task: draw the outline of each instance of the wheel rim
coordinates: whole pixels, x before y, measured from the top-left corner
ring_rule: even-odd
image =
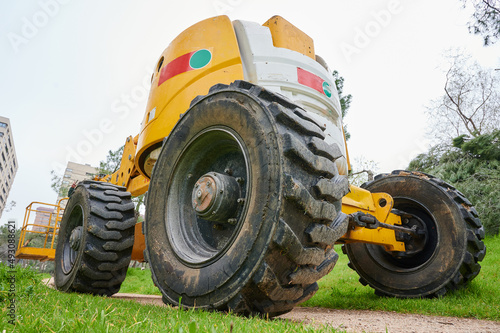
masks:
[[[418,270],[432,261],[437,249],[439,240],[439,232],[434,215],[426,209],[424,205],[414,199],[394,197],[394,208],[404,212],[418,217],[424,224],[426,231],[424,239],[418,242],[420,249],[410,249],[410,255],[403,252],[396,253],[388,251],[382,246],[367,244],[366,246],[368,254],[381,266],[390,271],[399,272],[410,272]]]
[[[166,205],[165,227],[174,253],[185,265],[195,267],[208,265],[220,258],[233,243],[241,228],[247,208],[248,196],[248,186],[251,182],[247,151],[240,136],[228,127],[217,126],[206,129],[193,138],[186,146],[179,156],[170,179],[168,186]],[[213,190],[215,194],[209,198],[209,203],[203,201],[201,197],[208,194],[212,195]],[[218,185],[210,184],[212,178]],[[227,192],[219,194],[223,190]]]
[[[63,247],[62,264],[62,270],[64,274],[69,274],[72,270],[75,265],[78,256],[78,252],[81,250],[83,238],[83,217],[84,219],[83,209],[80,205],[76,205],[72,210],[67,222],[67,230],[64,239],[65,239]]]

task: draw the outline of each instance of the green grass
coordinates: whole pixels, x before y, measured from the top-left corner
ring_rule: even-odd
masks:
[[[44,286],[41,282],[42,275],[27,269],[16,268],[16,319],[15,326],[10,324],[7,309],[9,304],[8,288],[9,269],[0,263],[0,330],[23,332],[156,332],[231,332],[253,332],[337,332],[330,327],[315,328],[282,320],[269,320],[258,318],[246,318],[235,316],[231,314],[213,313],[196,310],[183,310],[151,305],[142,305],[135,302],[88,295],[62,293]]]
[[[40,274],[42,279],[44,279],[51,278],[51,274],[47,273],[42,273]]]
[[[482,268],[480,273],[467,287],[440,298],[428,299],[403,299],[380,297],[375,295],[372,288],[360,284],[358,275],[347,266],[348,261],[347,256],[342,254],[340,247],[335,247],[340,256],[338,263],[331,273],[319,281],[319,290],[313,298],[301,305],[303,306],[333,308],[338,309],[373,310],[393,311],[403,313],[416,313],[430,315],[467,317],[500,321],[500,264],[500,237],[496,237],[488,237],[485,241],[487,248],[487,254],[481,264]]]
[[[130,293],[150,295],[161,295],[159,289],[155,287],[152,281],[150,269],[141,270],[140,268],[129,268],[127,272],[126,278],[120,289],[120,293]]]
[[[16,268],[16,322],[14,327],[8,323],[8,309],[9,269],[0,263],[0,331],[37,332],[41,331],[66,332],[70,331],[89,332],[229,332],[232,326],[234,332],[335,332],[331,327],[315,328],[280,320],[268,320],[257,318],[243,318],[229,314],[215,313],[193,310],[189,311],[151,305],[142,305],[135,302],[87,295],[62,293],[44,286],[40,281],[46,276],[27,269]],[[314,297],[302,305],[307,306],[341,309],[357,309],[378,310],[435,315],[479,318],[500,321],[500,315],[500,265],[500,237],[485,239],[488,250],[481,273],[467,288],[438,299],[405,299],[383,298],[374,295],[373,290],[360,284],[356,273],[347,267],[347,258],[342,254],[335,269],[327,276],[319,281],[320,289]],[[159,294],[151,280],[149,270],[130,269],[121,292]]]
[[[467,317],[500,321],[500,264],[500,237],[488,237],[485,241],[487,248],[487,255],[481,264],[482,268],[481,272],[466,288],[449,294],[442,298],[430,299],[401,299],[380,297],[375,295],[372,288],[360,284],[358,274],[347,266],[347,256],[342,254],[340,246],[335,247],[340,256],[338,263],[331,273],[319,281],[319,290],[313,298],[302,304],[302,306],[332,308],[338,309],[374,310],[391,311],[402,313],[415,313],[431,315]],[[152,282],[149,270],[130,269],[120,292],[151,294],[160,294]]]

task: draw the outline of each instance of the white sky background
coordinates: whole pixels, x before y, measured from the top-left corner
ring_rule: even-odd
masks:
[[[444,75],[439,66],[444,51],[451,47],[463,47],[484,66],[500,68],[500,45],[482,47],[482,37],[468,34],[466,24],[471,16],[459,0],[384,1],[290,1],[210,0],[188,1],[122,1],[41,0],[37,1],[1,1],[0,6],[0,115],[10,118],[19,167],[8,201],[15,200],[18,206],[10,212],[3,212],[0,225],[15,217],[20,227],[26,206],[33,201],[54,202],[57,194],[50,189],[50,171],[66,164],[69,160],[96,165],[105,158],[107,151],[121,146],[128,135],[136,135],[145,110],[146,98],[142,81],[148,82],[159,55],[174,37],[187,27],[203,19],[225,13],[232,18],[262,23],[275,14],[283,16],[314,39],[316,52],[345,78],[344,92],[352,94],[353,99],[346,122],[352,137],[348,144],[351,159],[362,156],[378,163],[380,173],[406,167],[411,159],[427,149],[425,105],[443,93]],[[376,14],[389,9],[394,12],[381,23],[377,23]],[[356,48],[356,53],[349,56],[342,48]],[[370,36],[364,41],[360,36],[360,31],[367,31]],[[11,40],[16,37],[26,38],[14,45]],[[127,111],[127,115],[115,112],[118,108]],[[25,27],[35,23],[35,30]],[[100,129],[102,119],[108,124]],[[81,160],[75,154],[79,149]]]

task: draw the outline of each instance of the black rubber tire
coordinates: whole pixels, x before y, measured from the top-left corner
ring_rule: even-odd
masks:
[[[484,230],[475,209],[463,195],[452,186],[439,179],[427,174],[399,170],[376,176],[373,181],[363,184],[362,187],[372,192],[384,192],[390,194],[395,200],[394,208],[417,216],[425,223],[427,230],[426,235],[427,243],[414,255],[396,257],[385,251],[382,246],[358,243],[344,245],[343,250],[349,257],[349,266],[359,273],[361,283],[370,285],[378,295],[406,298],[442,296],[451,290],[455,290],[465,285],[478,275],[481,267],[479,263],[485,257],[486,249],[483,242]]]
[[[121,285],[126,276],[127,269],[131,259],[131,255],[134,238],[134,231],[136,220],[134,205],[131,199],[131,194],[123,187],[96,181],[82,181],[77,187],[69,199],[62,219],[59,231],[55,257],[55,284],[58,290],[70,292],[78,292],[110,296],[119,291]],[[81,235],[77,250],[71,247],[70,236],[77,227]]]
[[[333,249],[334,242],[347,231],[348,217],[340,211],[340,200],[348,192],[348,182],[345,176],[339,176],[334,160],[341,156],[340,148],[324,143],[323,128],[307,117],[307,112],[283,97],[243,81],[237,81],[229,85],[217,85],[211,88],[208,95],[197,97],[164,142],[162,150],[154,168],[148,193],[145,224],[146,251],[154,282],[162,293],[164,302],[171,305],[232,312],[246,315],[265,314],[271,317],[290,311],[293,307],[313,296],[317,289],[316,281],[331,271],[338,258]],[[190,192],[198,178],[208,171],[224,173],[228,166],[220,160],[228,160],[234,176],[246,179],[241,191],[244,201],[235,226],[224,227],[228,240],[218,247],[208,244],[218,237],[216,226],[204,227],[212,222],[197,218],[192,208]]]

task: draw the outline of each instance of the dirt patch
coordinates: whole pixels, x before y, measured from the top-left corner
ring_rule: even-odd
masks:
[[[352,310],[341,310],[321,308],[297,307],[289,313],[278,317],[274,320],[285,320],[315,326],[321,326],[325,325],[349,332],[374,332],[423,333],[433,332],[438,333],[449,333],[468,332],[495,333],[500,332],[500,322],[465,318],[446,317],[430,316],[378,311]],[[114,298],[129,300],[133,300],[143,304],[148,304],[164,306],[160,295],[146,295],[119,293],[112,296]],[[53,287],[53,279],[44,281],[48,286]]]
[[[430,316],[378,311],[342,310],[319,308],[298,307],[289,313],[281,316],[278,318],[317,326],[326,325],[351,332],[390,332],[407,333],[448,332],[452,333],[461,332],[500,332],[500,322],[473,319],[463,318]]]

